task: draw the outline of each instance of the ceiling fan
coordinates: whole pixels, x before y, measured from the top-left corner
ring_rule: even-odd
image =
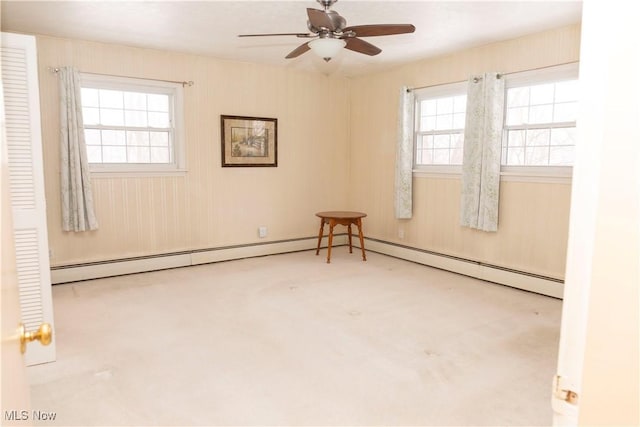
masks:
[[[308,51],[312,50],[326,61],[330,60],[343,48],[371,56],[379,54],[382,50],[358,37],[365,37],[391,35],[410,33],[415,32],[415,27],[410,24],[374,24],[370,25],[346,26],[346,19],[330,8],[338,0],[315,0],[323,6],[323,10],[307,8],[309,33],[280,33],[258,34],[243,34],[238,37],[285,36],[295,36],[301,38],[310,38],[314,39],[299,46],[287,55],[287,59],[295,58]]]

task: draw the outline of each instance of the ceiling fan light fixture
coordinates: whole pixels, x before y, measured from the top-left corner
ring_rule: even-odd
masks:
[[[345,40],[334,38],[326,37],[324,38],[319,38],[310,42],[309,41],[309,46],[314,53],[318,56],[322,58],[326,61],[330,60],[340,52],[340,51],[346,44]]]

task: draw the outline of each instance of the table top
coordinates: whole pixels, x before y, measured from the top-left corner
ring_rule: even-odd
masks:
[[[328,211],[324,212],[319,212],[315,214],[315,215],[321,218],[346,219],[354,219],[366,217],[367,215],[366,213],[349,211]]]

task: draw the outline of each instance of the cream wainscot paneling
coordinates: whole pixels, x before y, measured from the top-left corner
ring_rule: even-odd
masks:
[[[155,262],[155,266],[183,264],[185,253],[199,251],[198,259],[202,260],[202,251],[246,245],[283,242],[282,251],[290,247],[289,240],[309,239],[308,248],[317,230],[316,211],[346,207],[347,202],[348,158],[348,79],[267,66],[227,61],[201,56],[41,36],[37,36],[42,106],[48,224],[54,276],[62,274],[60,270],[68,266],[165,254],[173,254],[171,259]],[[83,72],[166,80],[192,80],[195,84],[184,89],[184,105],[186,172],[168,176],[129,176],[121,177],[93,175],[94,196],[100,229],[90,233],[66,233],[61,230],[59,190],[58,95],[57,80],[47,67],[75,66]],[[221,114],[278,118],[278,168],[221,168],[220,118]],[[259,238],[257,231],[260,226],[268,227],[267,238]]]
[[[372,239],[463,259],[474,265],[517,271],[548,279],[546,285],[558,288],[551,294],[561,296],[566,254],[571,183],[569,178],[563,182],[526,182],[510,179],[501,181],[500,219],[498,233],[484,233],[459,226],[460,176],[414,175],[414,214],[411,220],[398,220],[394,218],[393,205],[395,148],[397,131],[398,89],[403,85],[418,87],[464,81],[473,74],[489,71],[509,73],[579,61],[580,25],[574,25],[537,34],[491,44],[404,66],[388,71],[353,79],[351,87],[351,163],[350,208],[367,212],[366,235]],[[381,251],[396,251],[387,245]]]

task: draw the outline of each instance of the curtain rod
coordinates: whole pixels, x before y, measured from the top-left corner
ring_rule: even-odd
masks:
[[[568,62],[546,66],[539,67],[528,69],[516,71],[505,73],[499,73],[498,78],[509,75],[514,74],[525,72],[533,71],[551,68],[566,65],[579,63],[579,61],[572,61]],[[461,83],[467,82],[469,80],[464,80],[462,81],[441,83],[419,87],[407,88],[407,92],[415,90],[424,89],[432,87],[439,86],[446,84],[450,84]],[[481,80],[481,77],[475,77],[473,81],[476,83]]]
[[[187,86],[192,87],[195,83],[192,81],[178,81],[158,79],[147,78],[133,77],[129,76],[111,75],[107,75],[113,77],[119,77],[132,78],[148,80],[164,82],[181,84],[183,87]],[[60,70],[60,68],[54,67],[47,67],[53,73],[58,73]],[[83,74],[102,75],[106,75],[101,73],[82,72]]]

